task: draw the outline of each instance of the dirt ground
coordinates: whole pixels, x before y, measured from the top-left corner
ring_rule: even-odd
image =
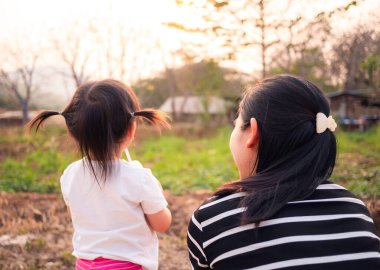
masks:
[[[0,193],[0,270],[12,270],[63,269],[73,269],[75,259],[71,255],[71,240],[72,228],[63,202],[59,194],[54,194],[16,193],[18,194]],[[160,270],[174,270],[191,269],[187,260],[186,237],[187,225],[193,210],[204,200],[211,195],[211,191],[199,191],[181,196],[174,196],[167,192],[166,193],[173,215],[173,224],[168,233],[159,235],[160,241]],[[371,211],[380,235],[380,201],[366,202]]]
[[[71,243],[72,227],[63,201],[58,194],[19,193],[15,194],[0,192],[0,270],[26,270],[49,269],[60,270],[73,269],[75,259],[71,255],[72,248]],[[210,191],[198,191],[188,195],[174,196],[165,191],[173,216],[173,224],[166,234],[159,234],[160,242],[160,255],[159,260],[161,265],[159,269],[166,270],[175,270],[190,269],[187,258],[186,239],[187,225],[192,213],[211,193]]]

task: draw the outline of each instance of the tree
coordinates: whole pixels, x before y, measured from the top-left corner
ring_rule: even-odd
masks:
[[[372,54],[367,57],[364,60],[361,64],[361,68],[365,70],[367,77],[368,84],[373,91],[373,96],[379,99],[380,100],[380,55]]]
[[[11,48],[6,46],[2,51],[7,59],[1,61],[0,72],[0,88],[1,88],[15,96],[22,110],[22,123],[24,124],[28,122],[29,118],[29,107],[32,96],[37,88],[35,79],[37,62],[40,57],[40,52],[30,47],[26,50],[14,46]]]
[[[297,75],[311,81],[317,85],[322,89],[326,91],[336,90],[336,86],[331,82],[330,73],[326,72],[328,69],[328,64],[326,59],[320,47],[315,46],[310,48],[303,48],[301,52],[292,56],[292,61],[288,64],[286,59],[282,62],[278,60],[275,64],[273,64],[268,72],[271,75],[285,74],[284,73]],[[286,63],[286,65],[283,65],[280,63]],[[277,63],[281,64],[276,65]]]
[[[141,80],[133,86],[139,97],[144,96],[143,101],[144,106],[158,107],[169,97],[175,97],[170,89],[171,79],[175,78],[175,86],[177,89],[176,95],[189,96],[195,95],[201,97],[206,109],[204,116],[205,121],[209,118],[208,105],[210,97],[215,96],[223,97],[227,99],[235,99],[241,95],[241,85],[240,74],[234,70],[220,67],[218,63],[212,60],[202,61],[203,62],[185,64],[182,67],[170,69],[171,77],[167,74],[168,70],[165,70],[161,75],[151,79]],[[185,104],[180,104],[179,107],[175,107],[176,118],[180,118],[183,112],[183,108]]]
[[[152,35],[147,30],[134,27],[126,27],[120,23],[116,24],[111,24],[112,20],[107,21],[101,21],[93,26],[94,30],[93,31],[96,41],[96,57],[98,61],[98,69],[100,70],[101,76],[122,80],[130,84],[141,78],[141,77],[149,63],[152,47],[153,49],[153,44],[147,43],[144,37]]]
[[[367,26],[359,25],[352,31],[346,32],[341,36],[333,47],[332,70],[333,75],[337,77],[339,82],[340,82],[345,90],[346,90],[370,87],[368,80],[368,71],[372,72],[375,70],[371,59],[371,55],[376,54],[380,54],[380,34],[377,30],[368,28]]]
[[[96,44],[93,34],[94,30],[92,24],[82,25],[76,22],[67,27],[71,31],[57,31],[56,33],[52,33],[51,38],[53,48],[68,71],[63,73],[65,77],[70,77],[74,82],[76,87],[78,87],[84,82],[90,78],[90,74],[89,69],[91,56],[94,54],[94,44]]]
[[[299,8],[300,2],[296,1],[256,0],[224,1],[219,0],[212,0],[208,1],[176,1],[179,6],[193,6],[196,12],[200,13],[203,20],[201,26],[190,28],[177,22],[168,23],[168,25],[189,33],[202,33],[214,41],[212,48],[215,52],[217,47],[228,59],[232,59],[243,53],[247,54],[247,50],[255,49],[259,51],[261,66],[261,78],[264,78],[267,74],[270,57],[272,62],[273,56],[276,51],[285,49],[288,59],[287,67],[290,67],[293,55],[309,47],[306,43],[310,40],[310,34],[317,35],[315,31],[318,26],[322,30],[328,31],[327,24],[329,20],[334,14],[347,11],[352,6],[356,5],[358,1],[350,1],[346,5],[335,8],[329,11],[320,11],[314,18],[310,19],[306,18],[302,13],[298,14],[294,12],[295,5]],[[303,4],[308,7],[311,3],[305,1]],[[288,15],[294,13],[294,15]]]
[[[174,27],[190,32],[200,32],[211,38],[206,41],[214,46],[219,47],[222,55],[212,55],[211,58],[216,58],[220,61],[236,59],[238,52],[247,48],[254,47],[258,47],[260,51],[262,69],[262,73],[261,77],[265,77],[267,72],[268,50],[280,41],[275,35],[271,35],[272,32],[280,27],[281,21],[274,19],[268,20],[270,16],[268,6],[269,1],[259,0],[231,1],[223,1],[213,0],[203,2],[203,4],[198,6],[198,10],[202,10],[204,26],[197,29],[189,29],[182,25],[174,23],[168,25]],[[183,1],[177,1],[178,5],[184,5]],[[191,3],[195,6],[195,1]],[[199,45],[204,47],[204,44]]]
[[[150,54],[154,46],[154,42],[147,42],[146,37],[151,35],[148,30],[136,27],[127,27],[120,23],[115,23],[109,16],[102,20],[92,21],[82,24],[75,22],[60,31],[56,30],[56,32],[51,34],[51,41],[55,52],[58,56],[66,70],[63,74],[66,78],[70,77],[77,87],[92,77],[103,78],[114,78],[125,82],[131,84],[139,79],[145,73],[151,59]]]

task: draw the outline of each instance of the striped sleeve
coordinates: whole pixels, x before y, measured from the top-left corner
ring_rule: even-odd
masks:
[[[193,213],[193,214],[191,219],[189,223],[187,238],[187,243],[189,255],[190,262],[193,270],[199,269],[203,270],[207,269],[211,269],[208,264],[206,256],[204,252],[203,247],[202,232],[203,234],[202,226],[197,217],[198,213],[198,210]]]

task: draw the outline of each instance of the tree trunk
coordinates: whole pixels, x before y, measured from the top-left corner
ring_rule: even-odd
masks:
[[[28,102],[27,100],[23,100],[22,102],[21,100],[22,110],[22,125],[25,125],[29,120],[29,113]]]
[[[176,81],[175,76],[173,72],[170,68],[166,68],[166,74],[169,81],[169,85],[171,101],[172,112],[172,116],[173,120],[176,120],[178,118],[176,105],[175,103],[175,99],[176,95],[178,92],[178,87]]]
[[[264,1],[260,1],[259,3],[260,11],[260,21],[261,41],[261,46],[262,74],[262,78],[263,80],[266,76],[266,52],[267,46],[265,42],[266,42],[266,33],[265,16],[265,12]]]

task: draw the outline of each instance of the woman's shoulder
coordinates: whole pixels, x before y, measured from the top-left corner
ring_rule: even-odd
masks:
[[[204,201],[199,208],[194,211],[194,216],[199,222],[203,222],[217,216],[221,217],[221,215],[232,215],[235,213],[239,213],[243,211],[243,207],[240,206],[241,200],[248,194],[244,192],[236,192],[238,193],[225,194],[211,197]]]
[[[289,202],[290,204],[295,203],[315,203],[340,202],[355,203],[363,205],[365,204],[351,192],[349,190],[342,186],[329,181],[325,181],[325,182],[319,185],[311,195],[304,199],[299,200],[295,200],[291,202]]]
[[[346,219],[352,217],[362,217],[362,219],[372,222],[370,214],[364,202],[358,198],[351,192],[342,186],[331,182],[324,182],[318,186],[312,194],[308,197],[288,202],[286,206],[271,218],[284,218],[289,217],[304,216],[309,219],[313,217],[316,219],[322,218],[329,219],[335,218],[336,219]]]

